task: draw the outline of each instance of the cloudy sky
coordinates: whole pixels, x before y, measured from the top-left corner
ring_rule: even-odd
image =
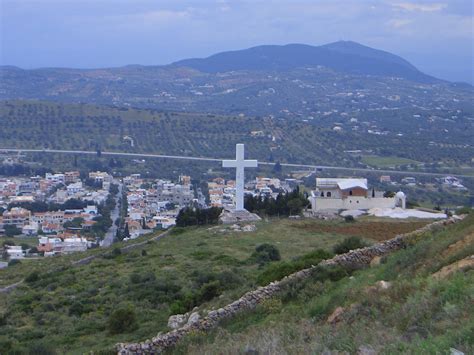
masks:
[[[182,58],[207,56],[216,52],[265,44],[303,43],[317,45],[340,40],[352,40],[403,56],[425,72],[442,78],[473,82],[474,42],[473,4],[471,0],[440,0],[434,1],[412,0],[389,1],[379,0],[285,0],[248,0],[203,0],[197,1],[128,0],[0,0],[0,40],[0,64],[16,65],[25,68],[48,67],[106,67],[133,64],[165,64]]]

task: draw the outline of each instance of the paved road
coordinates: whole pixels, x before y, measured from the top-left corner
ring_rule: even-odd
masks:
[[[120,217],[120,212],[119,205],[122,198],[122,190],[123,186],[121,182],[117,180],[114,180],[113,183],[118,185],[118,192],[115,198],[115,207],[110,216],[112,220],[112,225],[106,233],[104,238],[99,245],[102,247],[108,247],[115,242],[115,238],[118,228],[115,224],[115,220]]]
[[[352,171],[371,172],[393,174],[400,174],[414,176],[444,176],[449,175],[464,178],[474,178],[474,176],[468,175],[445,173],[418,172],[410,171],[391,170],[383,169],[357,168],[335,166],[313,165],[301,164],[281,163],[281,166],[300,168],[332,170],[341,170]],[[102,155],[138,157],[159,158],[167,159],[188,160],[215,162],[222,162],[223,159],[216,158],[196,157],[169,155],[139,153],[128,153],[101,151]],[[0,152],[18,152],[47,153],[70,154],[81,154],[96,155],[97,151],[71,150],[36,149],[24,149],[0,148]],[[258,161],[258,164],[263,165],[268,165],[272,166],[276,163]]]

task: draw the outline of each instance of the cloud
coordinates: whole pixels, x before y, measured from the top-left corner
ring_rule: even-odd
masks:
[[[406,19],[391,19],[388,23],[389,26],[393,28],[397,29],[408,26],[409,25],[414,22],[412,21],[414,20]]]
[[[446,8],[448,5],[444,3],[422,3],[406,2],[402,2],[400,3],[396,3],[392,5],[393,7],[401,9],[406,11],[413,12],[437,12],[442,10]]]

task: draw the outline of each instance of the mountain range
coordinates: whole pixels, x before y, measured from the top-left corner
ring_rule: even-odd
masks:
[[[370,48],[354,42],[343,41],[315,47],[301,44],[277,45],[265,45],[242,50],[219,53],[203,59],[187,59],[163,66],[150,66],[132,65],[116,68],[87,69],[45,68],[26,70],[10,66],[0,67],[0,99],[34,99],[64,102],[103,104],[125,107],[151,108],[160,110],[270,116],[305,119],[321,117],[330,110],[351,111],[388,108],[392,109],[422,107],[435,109],[439,105],[454,109],[471,105],[474,91],[472,86],[446,82],[422,73],[407,61],[393,54]]]

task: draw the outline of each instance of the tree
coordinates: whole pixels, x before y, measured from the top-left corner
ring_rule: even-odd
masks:
[[[126,223],[125,226],[123,235],[124,239],[126,238],[130,238],[130,234],[129,230],[128,223]]]
[[[6,225],[4,226],[5,234],[8,237],[14,237],[15,235],[19,235],[21,234],[21,230],[15,225]]]

